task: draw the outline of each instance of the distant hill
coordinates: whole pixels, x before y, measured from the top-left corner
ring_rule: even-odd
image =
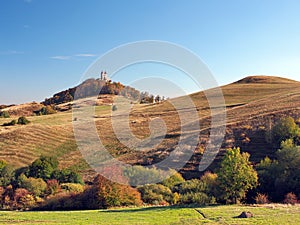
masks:
[[[250,159],[254,164],[266,156],[273,158],[276,150],[268,142],[266,137],[274,123],[282,117],[291,116],[299,122],[300,114],[300,82],[289,80],[284,78],[267,76],[252,76],[221,87],[225,99],[227,111],[226,132],[221,150],[216,159],[209,169],[214,171],[228,147],[241,146],[241,150],[251,153]],[[47,155],[54,155],[58,157],[61,168],[77,168],[87,180],[93,172],[86,163],[77,147],[73,132],[71,111],[66,111],[44,116],[31,116],[27,118],[32,122],[25,126],[0,127],[0,159],[4,159],[17,167],[27,165],[42,154]],[[176,109],[167,101],[157,104],[134,104],[130,116],[130,127],[136,136],[143,138],[149,136],[149,122],[158,117],[164,119],[167,129],[167,134],[164,140],[157,148],[144,152],[140,152],[129,149],[117,140],[111,125],[111,105],[105,105],[95,106],[95,124],[102,142],[111,153],[120,160],[128,163],[148,165],[161,161],[172,151],[178,142],[181,132],[181,124]],[[209,129],[211,118],[209,106],[204,92],[198,92],[190,95],[199,113],[199,121],[201,128],[201,135],[199,139],[199,145],[194,154],[181,172],[186,178],[199,177],[198,167],[209,138]],[[72,89],[68,89],[53,96],[46,104],[59,104],[68,93],[72,96]],[[83,86],[97,83],[97,80],[87,80]],[[10,121],[12,118],[0,118],[0,124]],[[185,98],[173,99],[179,106]]]
[[[233,83],[240,84],[254,84],[252,83],[257,84],[288,84],[299,83],[299,82],[289,79],[280,77],[270,76],[262,76],[256,75],[258,76],[249,76],[235,82]]]
[[[98,96],[96,104],[99,105],[112,104],[114,95],[122,95],[128,97],[132,99],[138,99],[142,93],[135,89],[129,86],[124,85],[119,82],[115,82],[107,81],[99,79],[88,79],[83,82],[79,85],[75,87],[56,93],[50,98],[46,98],[43,102],[39,103],[34,102],[30,103],[26,103],[18,105],[0,105],[0,111],[6,111],[12,116],[31,116],[37,114],[45,106],[50,105],[54,108],[59,111],[65,111],[71,109],[71,103],[74,99],[76,93],[76,98],[84,98],[94,96]]]
[[[60,92],[55,94],[50,98],[46,98],[41,104],[48,105],[56,105],[73,101],[74,98],[83,98],[92,96],[103,95],[111,94],[112,95],[120,95],[118,94],[136,99],[139,98],[140,92],[134,88],[124,85],[119,82],[115,82],[107,81],[99,79],[88,79],[79,85],[75,87]]]

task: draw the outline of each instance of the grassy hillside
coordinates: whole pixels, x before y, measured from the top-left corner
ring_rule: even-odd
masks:
[[[210,225],[227,224],[259,224],[263,225],[296,224],[300,224],[300,206],[271,205],[256,207],[248,206],[229,205],[231,206],[214,206],[199,208],[163,207],[136,208],[126,209],[97,210],[91,211],[76,211],[46,212],[0,212],[0,223],[3,224],[50,224],[68,224],[72,225],[81,224],[115,224],[113,225],[122,224],[143,224],[147,225],[154,224],[158,225],[161,224],[165,225],[170,224],[206,224]],[[240,215],[239,214],[244,211],[251,211],[255,217],[242,219],[233,217]]]
[[[274,149],[265,141],[265,135],[272,124],[280,117],[290,115],[296,118],[300,118],[300,82],[274,77],[255,76],[246,78],[239,81],[222,87],[227,109],[227,120],[226,137],[222,146],[222,150],[216,159],[217,163],[227,147],[238,146],[252,154],[251,158],[255,163],[266,156],[273,157]],[[42,154],[47,155],[54,155],[58,157],[61,167],[71,167],[79,170],[87,177],[92,171],[88,167],[77,148],[73,133],[71,110],[50,115],[40,116],[29,116],[30,124],[25,126],[0,127],[0,158],[18,167],[27,165]],[[106,148],[110,150],[113,155],[126,162],[132,163],[149,164],[157,162],[167,156],[169,152],[173,150],[177,143],[180,135],[180,123],[177,111],[168,101],[158,104],[135,105],[130,115],[130,126],[133,133],[139,137],[146,137],[150,134],[148,125],[152,118],[161,117],[167,125],[167,134],[165,139],[158,147],[147,152],[135,152],[122,145],[115,137],[111,124],[111,106],[105,105],[96,106],[95,121],[100,137]],[[204,92],[198,92],[190,95],[198,111],[201,130],[201,136],[199,140],[199,147],[190,161],[182,171],[186,177],[198,176],[197,167],[201,158],[201,147],[205,148],[208,137],[210,121],[210,111]],[[173,100],[184,107],[185,98],[178,98]],[[14,118],[0,118],[0,125],[11,120]],[[181,112],[187,112],[191,109],[182,107]],[[216,164],[211,166],[212,170]]]

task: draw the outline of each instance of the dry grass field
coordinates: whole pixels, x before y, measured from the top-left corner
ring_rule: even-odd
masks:
[[[225,139],[219,157],[227,147],[240,146],[243,151],[248,151],[252,154],[251,159],[256,162],[267,155],[271,155],[272,151],[264,140],[264,136],[267,131],[269,124],[284,116],[290,115],[296,118],[300,118],[300,83],[282,78],[260,76],[249,78],[221,87],[225,98],[227,118]],[[54,155],[58,157],[61,167],[70,167],[78,169],[85,177],[92,172],[83,159],[77,147],[73,132],[72,120],[72,110],[49,115],[39,116],[27,116],[31,123],[25,126],[18,125],[10,127],[0,126],[0,158],[17,167],[26,166],[42,154],[47,155]],[[147,164],[157,162],[167,156],[177,143],[180,135],[180,128],[179,111],[186,113],[192,109],[186,108],[175,109],[169,102],[165,102],[157,104],[135,104],[130,114],[130,128],[137,137],[144,138],[150,135],[149,122],[153,119],[159,117],[164,120],[167,130],[167,134],[163,142],[156,148],[146,152],[136,152],[126,147],[117,140],[111,125],[111,106],[107,104],[96,106],[94,119],[101,140],[105,146],[112,154],[125,162]],[[201,135],[199,142],[204,148],[208,135],[210,120],[210,110],[204,92],[198,92],[190,95],[196,107],[199,117],[194,120],[200,123]],[[190,161],[183,170],[186,177],[197,175],[196,171],[198,163],[201,158],[201,149],[198,148]],[[184,97],[171,100],[180,105],[185,105]],[[18,117],[13,116],[9,118],[0,118],[0,125]],[[19,106],[18,115],[21,110]]]

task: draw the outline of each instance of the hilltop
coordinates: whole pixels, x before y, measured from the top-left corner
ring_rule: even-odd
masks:
[[[75,99],[84,97],[88,97],[98,95],[118,95],[120,94],[124,96],[135,98],[139,96],[140,92],[133,88],[129,86],[124,85],[119,82],[111,82],[111,80],[107,80],[90,78],[86,80],[77,86],[60,92],[55,94],[50,98],[46,98],[41,104],[48,105],[56,105],[73,101]]]
[[[242,84],[278,84],[292,84],[297,83],[299,82],[289,79],[280,77],[272,76],[262,76],[256,75],[258,76],[249,76],[235,82],[233,83]]]
[[[284,78],[267,76],[251,76],[221,87],[224,95],[227,110],[226,133],[222,148],[215,161],[209,169],[214,171],[227,148],[240,145],[242,151],[248,151],[251,155],[251,160],[254,164],[266,156],[273,158],[275,150],[266,139],[271,126],[281,117],[290,116],[296,119],[300,118],[300,82],[289,80]],[[74,168],[78,170],[88,179],[93,172],[82,158],[75,141],[73,131],[71,109],[54,114],[41,116],[29,116],[30,124],[25,126],[0,127],[0,158],[18,167],[27,165],[42,154],[58,156],[61,168]],[[156,148],[146,152],[137,152],[129,149],[118,141],[111,126],[111,107],[108,103],[95,106],[95,121],[101,141],[112,154],[120,160],[129,163],[146,165],[158,162],[166,157],[174,148],[180,135],[180,123],[176,109],[167,101],[166,101],[158,104],[134,104],[130,116],[132,132],[137,136],[143,138],[150,134],[148,125],[152,118],[160,117],[165,121],[167,128],[167,134],[165,140]],[[198,92],[190,95],[198,111],[201,128],[201,135],[197,149],[187,165],[181,171],[186,178],[199,177],[198,166],[209,137],[210,111],[204,92]],[[0,124],[11,120],[11,118],[0,118]],[[185,98],[172,99],[180,105]],[[113,94],[110,99],[113,100]]]

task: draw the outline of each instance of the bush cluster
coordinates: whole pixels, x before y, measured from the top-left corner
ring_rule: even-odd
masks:
[[[17,119],[19,120],[14,120],[16,119],[9,121],[11,122],[3,123],[3,126],[13,126],[17,124],[22,125],[26,125],[30,123],[30,122],[26,117],[22,116]]]

